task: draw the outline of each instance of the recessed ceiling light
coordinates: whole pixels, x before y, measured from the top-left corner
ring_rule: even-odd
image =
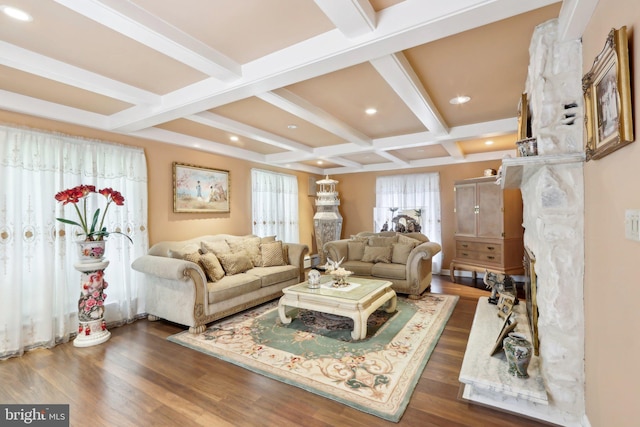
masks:
[[[495,142],[491,140],[488,140],[484,142],[486,143],[484,144],[489,145],[491,145]]]
[[[230,136],[230,140],[236,142],[240,139],[239,138],[238,136]]]
[[[322,160],[318,160],[317,163],[319,165],[323,164],[323,161]]]
[[[377,110],[374,108],[367,108],[365,111],[366,114],[369,115],[373,115],[377,113]]]
[[[11,6],[3,5],[0,8],[4,14],[14,19],[25,22],[29,22],[33,20],[32,16],[26,12],[20,9]]]
[[[456,105],[463,104],[468,102],[472,99],[468,96],[456,96],[450,100],[450,103]]]
[[[286,127],[289,129],[297,129],[298,127],[298,126],[294,124],[290,124]]]

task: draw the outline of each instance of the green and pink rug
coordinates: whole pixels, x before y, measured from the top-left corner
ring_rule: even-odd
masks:
[[[266,376],[334,400],[362,411],[395,422],[400,421],[420,376],[458,300],[457,296],[426,294],[419,301],[398,297],[397,312],[389,314],[379,309],[369,317],[367,338],[354,342],[349,334],[353,326],[351,319],[302,309],[290,325],[282,325],[277,314],[277,300],[212,324],[204,333],[197,335],[184,332],[168,337],[170,341],[213,356]]]

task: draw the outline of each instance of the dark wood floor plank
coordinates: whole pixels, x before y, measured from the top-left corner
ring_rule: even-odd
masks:
[[[454,284],[444,276],[435,276],[431,292],[459,295],[459,300],[422,374],[403,417],[399,423],[390,422],[294,387],[254,373],[210,356],[170,342],[165,338],[186,328],[166,321],[151,322],[142,320],[111,330],[113,337],[106,343],[95,347],[75,348],[72,343],[62,344],[52,349],[35,350],[21,357],[0,362],[0,403],[69,403],[71,426],[93,426],[235,426],[307,426],[311,427],[344,426],[444,426],[459,427],[482,426],[513,426],[532,427],[545,425],[535,421],[464,402],[457,398],[459,388],[458,377],[477,303],[478,297],[489,295],[482,283],[468,278]]]

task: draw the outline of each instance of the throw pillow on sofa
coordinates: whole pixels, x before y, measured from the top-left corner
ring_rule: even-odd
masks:
[[[215,282],[221,279],[225,275],[225,271],[217,257],[213,253],[209,252],[200,256],[200,262],[204,269],[205,273],[210,282]]]
[[[368,245],[371,246],[380,247],[378,246],[390,247],[394,242],[395,244],[398,240],[398,236],[386,237],[382,237],[372,236],[370,237],[369,238]]]
[[[193,262],[199,266],[204,272],[208,281],[215,282],[224,276],[224,271],[217,258],[213,253],[208,253],[203,255],[198,251],[187,253],[181,251],[169,250],[169,257]]]
[[[364,262],[371,262],[375,263],[379,262],[386,263],[391,263],[391,246],[365,246],[363,255],[362,260]]]
[[[424,243],[419,240],[415,239],[411,237],[400,234],[399,236],[398,234],[398,243],[405,244],[411,244],[415,247],[422,243]]]
[[[347,241],[348,249],[348,261],[358,261],[362,260],[364,254],[365,246],[365,241]]]
[[[246,237],[241,239],[235,240],[227,240],[227,244],[230,246],[231,252],[236,253],[241,251],[245,251],[251,260],[254,267],[255,266],[260,266],[262,261],[260,250],[260,244],[261,240],[260,237]]]
[[[201,246],[197,245],[193,244],[194,245],[187,245],[182,248],[178,250],[174,249],[169,249],[167,253],[168,257],[178,259],[184,259],[185,256],[199,251],[200,247]]]
[[[218,256],[218,258],[227,275],[230,276],[236,274],[242,273],[254,267],[248,255],[243,251],[236,253],[232,253],[222,254]]]
[[[225,240],[219,240],[215,241],[201,241],[201,249],[203,253],[212,252],[218,257],[223,254],[227,254],[232,252],[228,244]]]
[[[282,242],[280,241],[274,241],[276,242],[264,243],[260,245],[262,257],[262,267],[277,266],[287,265],[286,264]]]
[[[392,246],[392,263],[401,264],[406,264],[409,256],[415,245],[411,244],[395,243]]]

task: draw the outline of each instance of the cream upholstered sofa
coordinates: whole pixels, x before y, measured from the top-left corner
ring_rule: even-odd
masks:
[[[328,242],[323,245],[323,249],[327,257],[334,261],[344,259],[340,266],[354,273],[353,277],[371,278],[391,281],[393,289],[398,293],[407,294],[411,297],[416,297],[430,288],[432,276],[432,257],[441,251],[441,245],[435,242],[430,242],[426,236],[420,233],[374,232],[361,232],[351,238]]]
[[[304,281],[304,257],[308,250],[307,245],[278,242],[274,237],[262,238],[255,236],[237,236],[221,234],[204,236],[184,241],[166,241],[152,245],[147,254],[133,261],[132,268],[144,274],[145,302],[149,320],[165,319],[180,324],[188,326],[191,333],[202,333],[206,328],[206,324],[281,296],[283,288]]]

